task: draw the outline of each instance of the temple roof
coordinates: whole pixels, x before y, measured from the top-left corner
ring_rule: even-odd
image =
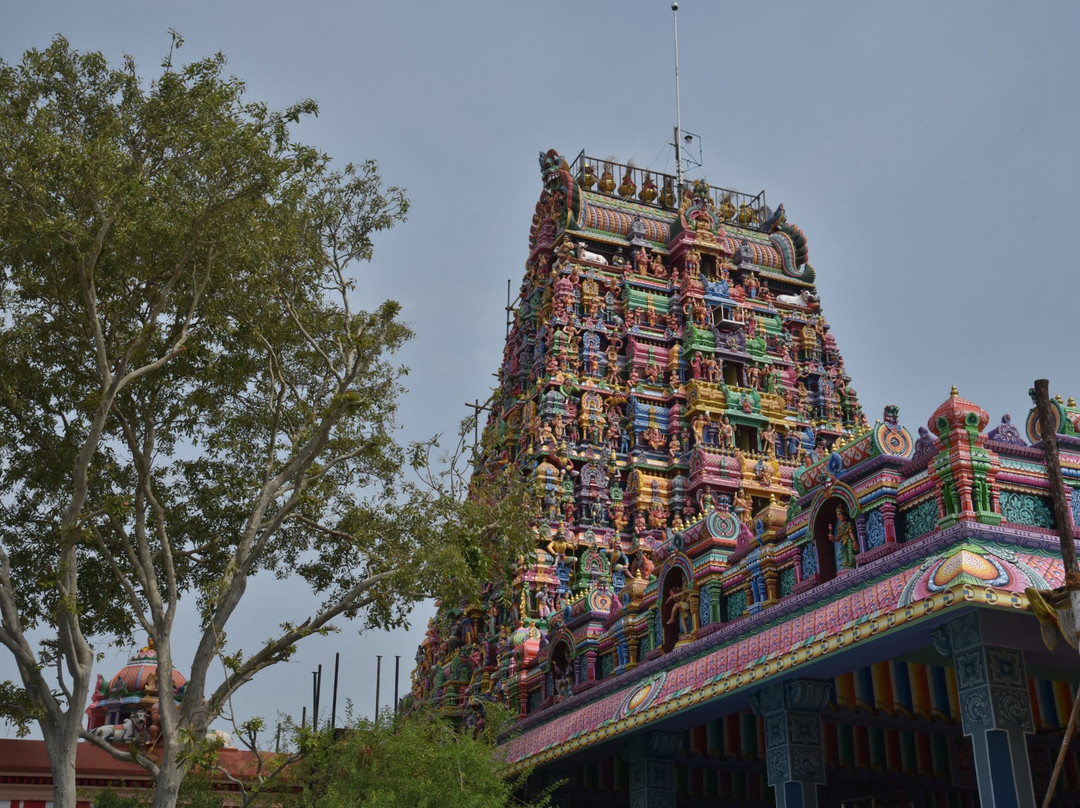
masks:
[[[852,576],[844,576],[735,625],[724,626],[673,653],[643,664],[631,675],[612,679],[524,722],[506,746],[509,761],[542,764],[626,733],[659,723],[713,701],[743,695],[764,682],[805,668],[804,675],[819,675],[825,667],[849,670],[852,663],[838,660],[841,654],[856,652],[860,644],[891,636],[899,654],[903,647],[900,636],[918,625],[932,626],[971,606],[1014,612],[1028,609],[1024,588],[1058,586],[1064,581],[1055,540],[1027,537],[1020,546],[1001,529],[984,538],[960,540],[959,530],[944,532],[929,546],[911,545]]]

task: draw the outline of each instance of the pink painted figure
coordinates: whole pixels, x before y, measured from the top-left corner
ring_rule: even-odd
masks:
[[[730,449],[734,448],[734,429],[730,423],[728,416],[724,414],[721,419],[719,431],[719,441],[721,448]]]
[[[693,630],[689,588],[676,585],[672,590],[665,603],[672,606],[667,624],[676,626],[680,636],[689,635]]]
[[[648,275],[649,259],[648,254],[644,247],[640,247],[634,255],[634,263],[636,273],[643,276]]]

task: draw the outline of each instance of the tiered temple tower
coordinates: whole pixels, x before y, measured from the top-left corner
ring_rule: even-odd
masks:
[[[760,194],[751,195],[695,182],[677,199],[672,177],[581,155],[570,165],[554,150],[540,156],[544,187],[530,231],[529,255],[487,427],[489,451],[534,477],[542,494],[536,554],[521,567],[509,593],[492,588],[482,609],[445,610],[455,624],[446,638],[433,626],[416,674],[416,696],[464,711],[481,696],[510,701],[525,714],[697,637],[702,625],[760,610],[780,597],[850,566],[850,543],[775,551],[800,470],[827,455],[833,446],[867,425],[817,297],[804,234]],[[657,564],[685,546],[688,567],[656,580]],[[753,568],[729,573],[732,559],[756,556]],[[600,637],[616,613],[624,616],[619,632]],[[447,656],[460,660],[446,678]],[[707,575],[709,586],[690,586]]]
[[[484,702],[502,701],[519,717],[504,746],[509,762],[538,767],[531,781],[568,784],[553,796],[559,806],[828,805],[918,806],[1033,805],[1047,793],[1080,676],[1060,550],[1080,521],[1080,407],[1058,396],[1049,403],[1064,484],[1051,483],[1041,420],[1033,408],[1021,430],[1007,415],[991,430],[989,413],[953,390],[912,439],[893,405],[867,424],[817,298],[804,235],[764,198],[694,183],[677,192],[674,178],[580,155],[570,164],[552,150],[541,156],[543,188],[530,231],[529,256],[485,432],[484,461],[518,468],[538,486],[536,549],[503,581],[491,583],[475,602],[442,605],[418,654],[412,697],[472,725],[482,720]],[[1080,746],[1065,755],[1055,804],[1080,805]]]

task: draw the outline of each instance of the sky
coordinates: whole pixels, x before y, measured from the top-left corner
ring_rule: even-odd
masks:
[[[716,185],[765,195],[805,231],[823,306],[870,421],[893,403],[913,434],[955,386],[989,412],[993,427],[1006,412],[1022,423],[1031,404],[1026,392],[1036,378],[1050,378],[1051,394],[1080,397],[1076,342],[1068,336],[1077,311],[1074,195],[1079,183],[1080,3],[907,0],[902,3],[776,0],[770,4],[683,0],[678,13],[682,128],[699,136],[704,168],[691,173]],[[319,102],[319,118],[303,123],[297,134],[343,163],[375,158],[387,182],[405,187],[412,204],[407,221],[376,240],[374,261],[360,275],[364,303],[398,299],[417,336],[399,358],[411,369],[400,411],[402,441],[453,434],[470,401],[487,398],[502,356],[508,279],[516,291],[524,271],[530,222],[541,188],[537,154],[552,147],[571,160],[581,151],[672,173],[675,105],[673,17],[669,0],[608,0],[365,2],[75,2],[3,0],[0,58],[10,63],[62,33],[77,49],[102,51],[114,64],[130,53],[147,78],[158,73],[174,28],[186,41],[176,60],[187,62],[220,51],[254,98],[279,108],[309,96]],[[350,698],[361,715],[374,711],[376,655],[383,655],[382,704],[392,702],[394,655],[400,655],[402,693],[432,605],[414,611],[411,632],[342,633],[303,644],[292,661],[260,674],[234,700],[237,717],[298,715],[311,702],[312,670],[324,665],[323,711],[327,710],[335,652],[342,653],[339,705]],[[246,649],[314,604],[301,586],[268,580],[251,587],[229,637]],[[195,640],[181,632],[174,640],[181,671]],[[122,665],[126,654],[109,654],[99,666],[108,678]],[[16,677],[12,660],[0,655],[0,680]]]

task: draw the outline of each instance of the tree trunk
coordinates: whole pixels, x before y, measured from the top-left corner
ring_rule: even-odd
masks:
[[[175,808],[177,802],[180,787],[186,774],[186,767],[177,763],[176,757],[174,745],[165,745],[158,775],[156,779],[152,808]]]
[[[78,745],[78,726],[68,729],[70,714],[65,716],[54,726],[49,726],[50,722],[42,721],[42,731],[52,773],[54,791],[52,800],[54,808],[75,808],[77,798],[76,775],[76,756]]]

